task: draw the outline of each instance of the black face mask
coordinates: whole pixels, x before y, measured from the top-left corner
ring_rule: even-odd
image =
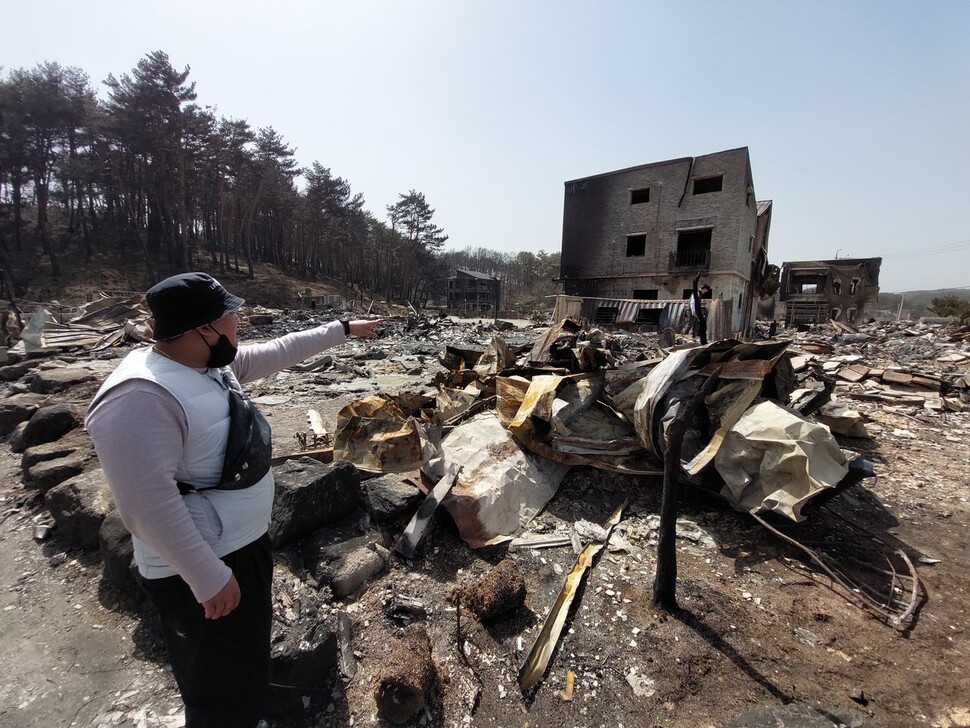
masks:
[[[224,334],[219,334],[218,342],[214,345],[209,345],[210,351],[210,355],[207,362],[207,367],[212,368],[219,368],[227,366],[233,362],[237,353],[237,349]]]

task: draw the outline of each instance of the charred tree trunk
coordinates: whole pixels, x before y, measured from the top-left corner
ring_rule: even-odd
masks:
[[[51,274],[56,277],[60,275],[59,261],[50,237],[48,215],[49,188],[47,180],[38,180],[36,184],[37,212],[37,230],[40,236],[43,251],[48,257],[51,269]]]
[[[712,391],[718,379],[718,372],[713,372],[699,392],[686,402],[667,430],[667,444],[664,456],[664,476],[657,551],[657,567],[655,576],[653,606],[668,612],[678,611],[676,599],[677,563],[676,551],[677,489],[681,468],[681,452],[684,435],[696,409]]]
[[[14,211],[14,224],[13,228],[14,242],[14,247],[17,252],[23,252],[22,235],[23,224],[22,209],[22,188],[23,182],[20,173],[15,169],[11,176],[12,198]]]

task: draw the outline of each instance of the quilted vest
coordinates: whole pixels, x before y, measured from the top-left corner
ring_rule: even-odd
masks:
[[[132,352],[106,380],[95,397],[95,403],[105,393],[122,382],[135,378],[151,381],[163,387],[178,401],[186,416],[188,431],[179,465],[175,474],[176,480],[191,484],[200,489],[218,485],[222,474],[223,458],[229,433],[229,406],[227,384],[237,389],[239,385],[229,369],[210,369],[203,373],[177,363],[159,354],[149,347]]]

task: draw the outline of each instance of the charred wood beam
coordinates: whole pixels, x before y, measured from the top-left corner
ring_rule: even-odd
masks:
[[[667,445],[664,457],[664,477],[659,528],[658,533],[657,566],[654,583],[653,606],[668,612],[677,612],[676,591],[677,567],[676,550],[677,490],[678,481],[683,469],[681,458],[682,444],[687,427],[697,408],[713,390],[719,379],[718,372],[713,372],[697,394],[692,397],[674,419],[667,431]]]

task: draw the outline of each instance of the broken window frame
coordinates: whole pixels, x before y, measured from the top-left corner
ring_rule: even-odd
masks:
[[[644,188],[630,189],[630,205],[644,204],[650,202],[650,187],[646,187]]]
[[[797,295],[821,295],[825,290],[827,275],[819,272],[803,273],[793,272],[790,279],[789,288],[789,293]],[[810,286],[814,290],[807,290]]]
[[[723,174],[719,174],[693,179],[692,195],[708,194],[722,191],[723,187]]]
[[[713,240],[714,227],[705,227],[701,228],[680,230],[677,234],[677,248],[672,254],[672,265],[677,268],[693,268],[698,269],[708,267],[710,262],[711,248]]]
[[[641,257],[645,256],[646,250],[646,234],[634,234],[625,236],[627,244],[626,249],[626,257]]]

